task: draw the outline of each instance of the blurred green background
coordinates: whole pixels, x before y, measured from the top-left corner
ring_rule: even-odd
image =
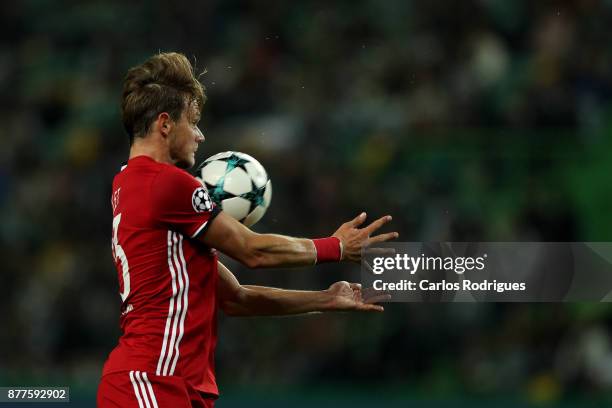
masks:
[[[102,364],[118,338],[119,297],[110,248],[110,185],[129,149],[117,108],[126,69],[159,51],[182,51],[195,63],[209,94],[200,126],[207,138],[198,160],[223,150],[239,150],[255,156],[267,169],[275,185],[272,205],[255,230],[313,237],[330,235],[338,225],[365,209],[373,218],[390,212],[403,241],[611,241],[612,163],[612,0],[548,1],[469,0],[453,2],[424,0],[346,1],[76,1],[26,0],[3,4],[0,20],[0,255],[3,262],[0,285],[0,385],[71,385],[74,406],[93,406]],[[612,404],[612,312],[607,304],[389,304],[384,315],[335,314],[275,319],[221,318],[217,359],[221,408],[248,406],[419,407],[600,407]],[[319,290],[340,279],[359,280],[358,266],[330,265],[300,270],[251,271],[227,261],[242,282]]]

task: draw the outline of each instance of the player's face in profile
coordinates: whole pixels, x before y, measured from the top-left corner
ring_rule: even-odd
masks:
[[[199,144],[204,140],[204,136],[198,127],[198,123],[200,118],[200,111],[197,102],[191,102],[188,106],[182,113],[180,118],[175,125],[170,133],[170,155],[177,167],[184,168],[189,168],[195,165],[195,154]]]

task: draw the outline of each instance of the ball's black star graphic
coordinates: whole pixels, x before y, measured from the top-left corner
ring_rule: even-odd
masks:
[[[206,187],[212,200],[218,205],[221,206],[222,201],[229,198],[235,197],[233,194],[229,193],[223,189],[223,182],[221,182],[216,185],[212,185],[205,182]]]
[[[250,202],[250,206],[248,214],[250,214],[257,206],[264,205],[265,200],[264,199],[264,194],[266,190],[266,184],[262,187],[257,187],[252,179],[251,181],[252,187],[251,191],[240,195],[240,197],[244,198]]]
[[[226,174],[228,173],[235,168],[240,168],[246,172],[248,175],[248,172],[245,166],[245,164],[249,163],[251,161],[241,158],[235,154],[231,154],[230,156],[226,158],[218,159],[220,161],[224,161],[228,163],[227,165]]]

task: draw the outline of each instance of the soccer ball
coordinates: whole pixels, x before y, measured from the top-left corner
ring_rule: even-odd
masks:
[[[200,165],[196,176],[204,183],[212,200],[226,213],[247,226],[251,226],[260,220],[265,213],[270,203],[272,194],[271,182],[264,167],[255,159],[247,154],[232,151],[228,151],[211,156]]]

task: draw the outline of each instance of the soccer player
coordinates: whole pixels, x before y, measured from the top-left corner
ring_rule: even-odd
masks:
[[[178,53],[162,53],[129,70],[125,79],[122,98],[122,119],[130,141],[129,161],[114,178],[112,190],[112,250],[118,272],[121,301],[121,339],[105,363],[97,399],[99,407],[146,408],[212,407],[218,394],[214,370],[217,306],[230,315],[277,315],[336,310],[383,311],[381,306],[363,302],[359,285],[340,281],[320,292],[298,291],[240,285],[232,273],[218,261],[216,250],[220,251],[251,268],[305,266],[323,262],[360,261],[362,246],[397,238],[396,232],[371,236],[392,218],[384,216],[361,229],[367,215],[362,214],[339,227],[331,237],[311,240],[270,234],[257,234],[221,211],[208,199],[203,202],[195,200],[196,194],[207,193],[200,182],[184,170],[194,165],[196,149],[205,138],[197,126],[205,99],[204,88],[197,79],[187,58]]]

